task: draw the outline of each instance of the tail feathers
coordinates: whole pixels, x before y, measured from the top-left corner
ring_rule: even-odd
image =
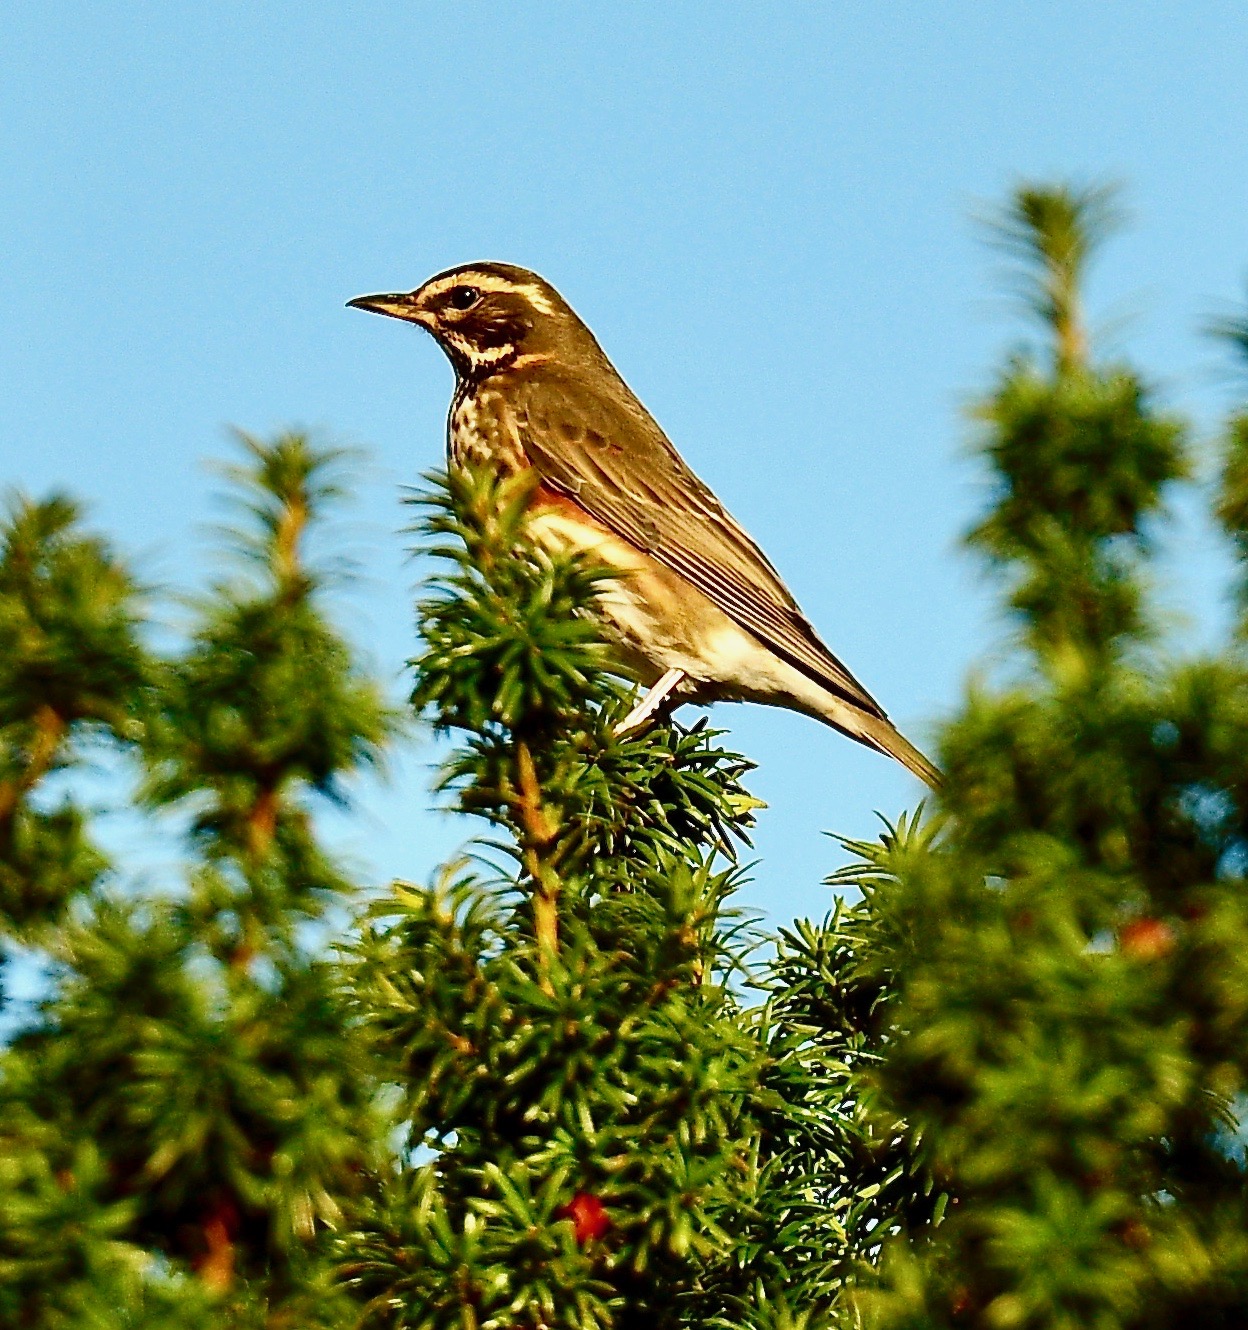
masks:
[[[853,736],[897,760],[933,790],[938,790],[943,783],[942,773],[925,755],[905,738],[888,720],[864,717],[861,726],[861,732]]]
[[[835,705],[821,709],[820,718],[850,737],[898,761],[933,790],[939,790],[943,783],[943,775],[933,763],[901,734],[885,716],[874,716],[848,707],[837,698]]]
[[[894,727],[889,726],[886,733],[880,736],[877,741],[882,750],[897,760],[934,791],[938,791],[944,783],[943,774],[923,753],[912,744]]]

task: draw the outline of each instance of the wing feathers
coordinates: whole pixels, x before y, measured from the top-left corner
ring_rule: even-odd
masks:
[[[578,377],[543,366],[542,383],[521,381],[513,398],[518,441],[529,461],[550,485],[567,494],[607,527],[687,579],[735,621],[821,685],[869,715],[883,719],[885,713],[820,639],[761,550],[682,460],[657,425],[620,379],[612,395],[597,392]]]

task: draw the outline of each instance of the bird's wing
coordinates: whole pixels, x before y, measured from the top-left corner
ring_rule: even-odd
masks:
[[[618,394],[604,395],[575,375],[553,372],[548,366],[542,377],[520,382],[508,397],[519,442],[529,462],[549,485],[568,496],[604,525],[688,580],[731,618],[819,684],[868,714],[884,719],[884,712],[839,660],[824,645],[765,555],[681,458],[651,416],[621,381]]]

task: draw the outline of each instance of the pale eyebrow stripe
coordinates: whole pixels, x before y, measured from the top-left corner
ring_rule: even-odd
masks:
[[[555,314],[555,308],[542,288],[532,283],[516,282],[490,274],[469,269],[441,279],[425,288],[430,295],[439,294],[456,286],[471,284],[484,291],[501,292],[514,292],[525,295],[537,309],[548,315]]]
[[[555,309],[542,289],[532,284],[526,284],[516,288],[528,297],[531,303],[544,314],[551,315],[555,314]]]

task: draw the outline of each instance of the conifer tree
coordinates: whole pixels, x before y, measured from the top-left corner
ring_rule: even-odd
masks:
[[[68,500],[14,501],[0,540],[0,866],[4,931],[51,967],[49,996],[0,1060],[0,1323],[17,1327],[345,1325],[344,1301],[318,1242],[386,1148],[368,1065],[350,1034],[335,975],[305,927],[351,886],[315,839],[308,802],[380,755],[395,718],[324,613],[321,574],[307,556],[310,530],[337,493],[341,458],[293,434],[265,443],[243,438],[248,460],[232,476],[244,512],[234,548],[245,564],[200,600],[185,648],[165,659],[148,649],[138,587],[110,547],[86,532]],[[185,825],[185,862],[175,878],[145,890],[130,865],[111,863],[94,841],[70,776],[105,748],[136,771],[142,803]]]
[[[891,985],[875,1083],[880,1110],[907,1122],[921,1144],[923,1164],[953,1197],[943,1224],[887,1246],[882,1276],[859,1291],[857,1313],[871,1326],[1054,1330],[1243,1325],[1248,1319],[1248,1213],[1242,1148],[1234,1140],[1248,1069],[1248,895],[1244,889],[1248,797],[1248,680],[1241,638],[1201,659],[1161,634],[1147,574],[1170,489],[1190,471],[1184,431],[1132,368],[1094,358],[1080,305],[1084,268],[1112,213],[1104,191],[1026,187],[1015,196],[1002,233],[1017,257],[1048,340],[1044,355],[1012,358],[978,409],[978,449],[994,478],[993,502],[968,539],[1003,584],[1020,645],[1006,679],[975,683],[943,737],[943,805],[934,824],[866,846],[838,881],[861,886],[873,925],[857,970]],[[1239,551],[1244,549],[1245,430],[1239,416],[1230,422],[1218,514]]]
[[[416,662],[415,705],[455,739],[442,779],[458,806],[494,827],[493,860],[450,865],[430,888],[405,887],[379,906],[359,949],[355,994],[359,1022],[398,1093],[407,1130],[403,1167],[380,1187],[344,1244],[347,1276],[371,1326],[404,1327],[688,1325],[734,1255],[760,1169],[751,1109],[764,1053],[729,983],[741,963],[725,901],[738,879],[732,853],[754,805],[739,783],[749,764],[718,747],[704,720],[690,729],[664,722],[639,735],[615,733],[629,703],[587,609],[608,575],[578,558],[550,558],[524,534],[528,484],[459,473],[441,479],[426,501],[420,528],[447,569],[418,611],[425,654]]]
[[[369,1193],[341,1247],[344,1275],[363,1308],[363,1327],[750,1326],[765,1330],[825,1324],[855,1268],[889,1234],[926,1225],[946,1199],[920,1165],[907,1127],[868,1115],[859,1083],[875,1057],[884,987],[848,973],[865,916],[839,909],[821,928],[799,924],[761,969],[752,961],[762,937],[730,902],[755,803],[740,783],[750,764],[718,745],[704,718],[688,728],[670,718],[622,737],[615,730],[632,703],[589,610],[611,574],[576,557],[555,558],[531,541],[523,524],[530,483],[459,472],[436,479],[417,529],[445,570],[419,608],[421,642],[413,703],[454,740],[441,782],[459,808],[494,827],[484,862],[451,863],[428,889],[405,885],[379,904],[358,950],[354,989],[358,1021],[398,1099],[406,1133],[400,1169]]]

